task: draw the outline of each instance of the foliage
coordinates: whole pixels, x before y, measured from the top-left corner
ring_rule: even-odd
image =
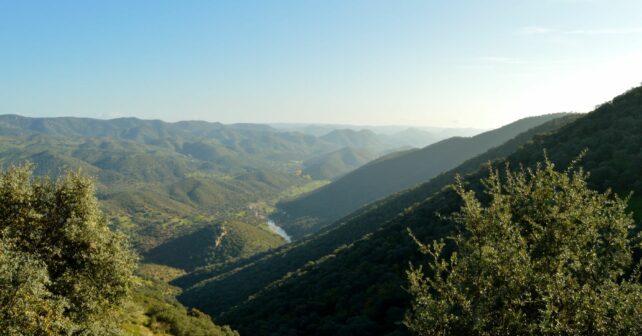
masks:
[[[67,305],[65,300],[52,294],[47,288],[51,283],[44,264],[28,253],[20,251],[7,238],[0,238],[0,327],[5,335],[36,334],[63,334],[70,325],[64,316],[64,310]]]
[[[212,314],[223,312],[219,317],[236,326],[244,333],[259,334],[259,325],[280,325],[283,330],[297,329],[300,334],[315,334],[322,327],[337,332],[344,326],[352,324],[348,320],[357,315],[377,323],[379,333],[397,329],[407,301],[406,294],[402,291],[404,260],[415,251],[407,236],[398,233],[404,230],[402,225],[392,227],[387,224],[417,202],[430,197],[452,182],[455,174],[469,174],[476,171],[481,163],[504,157],[529,141],[537,134],[550,132],[576,119],[569,117],[556,119],[526,132],[502,145],[421,186],[367,206],[315,235],[284,246],[276,250],[221,267],[199,269],[173,281],[178,285],[187,289],[179,298],[189,305],[195,305]],[[418,215],[417,224],[427,222],[427,217]],[[344,259],[344,253],[349,253],[353,257]],[[364,315],[364,306],[368,306],[368,314]],[[370,234],[369,240],[361,238]],[[316,328],[312,320],[318,320]],[[363,293],[372,284],[371,289]]]
[[[101,206],[113,226],[130,236],[134,247],[143,254],[171,239],[191,233],[208,225],[233,219],[256,226],[256,237],[265,233],[251,213],[241,219],[236,215],[246,210],[249,203],[262,202],[272,205],[284,192],[290,193],[299,192],[298,187],[308,191],[310,180],[301,174],[303,163],[316,157],[321,166],[333,159],[323,155],[342,149],[343,145],[316,137],[292,132],[283,132],[264,125],[223,125],[218,123],[196,122],[165,123],[161,121],[126,118],[111,120],[100,120],[81,118],[29,118],[4,114],[0,119],[0,165],[5,166],[30,161],[36,163],[35,175],[59,176],[66,168],[82,168],[84,172],[96,178],[98,195]],[[356,134],[355,141],[362,142],[369,138],[368,134]],[[382,148],[374,148],[378,153]]]
[[[169,286],[161,281],[148,278],[149,265],[140,265],[146,269],[141,275],[140,284],[133,293],[133,299],[127,308],[128,313],[123,326],[126,335],[163,335],[186,336],[230,336],[239,335],[227,326],[218,326],[214,324],[209,316],[195,309],[187,309],[175,300],[174,296],[179,289]],[[165,266],[165,273],[179,272],[177,270],[172,271]],[[155,275],[159,271],[158,266],[152,266]]]
[[[344,129],[335,129],[319,137],[322,139],[332,143],[335,143],[341,146],[356,148],[380,148],[384,146],[382,139],[376,135],[373,131],[364,129],[360,130]]]
[[[153,281],[161,283],[168,283],[172,280],[181,276],[185,274],[185,271],[179,269],[164,265],[148,263],[142,263],[138,265],[137,272],[140,276]]]
[[[46,178],[32,179],[32,165],[11,168],[0,174],[0,247],[2,251],[0,259],[0,296],[3,304],[0,309],[0,330],[27,330],[34,334],[101,334],[111,330],[112,317],[126,298],[132,285],[132,274],[136,259],[123,236],[110,230],[94,196],[94,185],[92,180],[78,173],[70,172],[55,181]]]
[[[642,313],[642,286],[637,282],[638,272],[630,279],[624,276],[630,272],[632,253],[628,232],[634,225],[631,215],[626,213],[627,202],[609,193],[599,193],[588,188],[585,173],[581,170],[557,172],[549,160],[542,166],[537,166],[535,170],[506,171],[505,182],[494,169],[483,182],[489,204],[485,205],[459,181],[455,188],[463,203],[461,210],[452,215],[461,232],[452,237],[456,251],[445,257],[445,240],[434,241],[429,246],[418,242],[421,251],[429,257],[429,276],[425,275],[422,267],[411,267],[408,272],[409,292],[413,295],[412,308],[405,321],[410,330],[420,335],[630,335],[642,333],[639,317]]]
[[[149,251],[145,255],[145,261],[155,263],[160,263],[185,270],[189,272],[201,266],[222,264],[239,258],[248,257],[260,252],[265,251],[283,244],[283,239],[262,228],[252,225],[237,221],[226,221],[226,222],[208,225],[191,233],[171,239]]]
[[[368,148],[358,148],[346,147],[339,150],[321,155],[307,160],[303,163],[304,169],[303,174],[308,175],[317,180],[328,180],[335,179],[375,159],[381,154],[380,150]]]
[[[610,188],[623,196],[634,190],[631,206],[637,222],[636,230],[640,230],[641,190],[637,181],[642,181],[642,172],[639,168],[642,156],[642,87],[630,91],[592,112],[570,120],[556,119],[553,125],[530,131],[424,184],[371,204],[334,223],[318,233],[273,251],[217,269],[201,269],[174,281],[186,289],[179,299],[213,315],[217,321],[231,325],[243,334],[262,335],[304,334],[309,335],[348,334],[356,324],[363,325],[364,320],[377,326],[372,335],[405,335],[409,332],[401,323],[405,310],[410,307],[410,296],[401,288],[407,284],[405,272],[409,261],[418,262],[425,260],[406,231],[409,227],[422,242],[445,238],[453,233],[452,222],[439,219],[436,214],[447,215],[458,210],[460,199],[453,190],[443,188],[452,183],[456,174],[462,175],[473,190],[481,190],[479,180],[487,176],[487,168],[479,170],[480,165],[495,160],[494,167],[509,161],[511,167],[532,167],[542,159],[542,150],[546,149],[552,162],[564,167],[584,149],[589,148],[581,164],[591,174],[587,180],[589,188],[604,192]],[[636,261],[642,254],[638,248],[635,252]],[[343,244],[346,248],[336,251]]]

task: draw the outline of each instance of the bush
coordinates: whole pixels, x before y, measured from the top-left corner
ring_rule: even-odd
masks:
[[[418,242],[421,251],[429,256],[429,274],[425,275],[421,267],[412,266],[408,272],[409,290],[414,297],[411,311],[406,316],[405,323],[412,332],[423,335],[642,335],[642,287],[637,281],[640,272],[632,272],[632,249],[628,231],[635,225],[631,215],[626,213],[627,201],[607,193],[599,193],[587,188],[586,175],[581,169],[557,172],[548,160],[533,171],[506,172],[505,179],[495,170],[483,181],[487,198],[483,203],[460,182],[454,187],[463,200],[463,205],[453,218],[462,231],[452,238],[452,245],[440,240],[427,245]],[[455,251],[445,256],[450,248]]]
[[[20,330],[8,334],[56,334],[95,335],[109,333],[116,329],[113,325],[120,304],[127,298],[133,279],[133,271],[137,260],[122,235],[112,232],[98,207],[94,192],[94,185],[91,179],[78,173],[71,172],[55,181],[45,178],[33,179],[31,165],[19,166],[0,173],[0,288],[0,330]]]

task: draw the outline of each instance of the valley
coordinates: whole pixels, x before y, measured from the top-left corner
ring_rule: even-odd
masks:
[[[95,179],[100,204],[114,229],[125,232],[146,261],[163,264],[187,270],[211,264],[225,263],[271,249],[289,242],[290,235],[271,220],[276,203],[291,200],[326,185],[338,177],[394,149],[396,142],[389,140],[390,134],[382,135],[369,131],[356,131],[348,129],[332,129],[318,137],[302,133],[279,130],[266,125],[239,124],[231,125],[202,122],[167,123],[155,120],[124,119],[106,120],[75,118],[27,118],[15,115],[0,116],[0,163],[5,167],[30,162],[34,164],[36,175],[56,177],[68,169],[81,171]],[[414,130],[413,134],[416,138],[423,132]],[[368,153],[357,158],[352,153]]]
[[[452,1],[329,1],[125,1],[21,0],[0,3],[0,336],[642,336],[642,0]]]
[[[496,160],[534,139],[536,135],[552,132],[580,117],[572,114],[556,114],[525,120],[469,138],[456,137],[418,149],[399,149],[391,154],[391,146],[371,131],[362,132],[335,130],[322,137],[274,130],[262,125],[227,125],[204,123],[182,123],[170,124],[144,120],[108,121],[69,118],[33,119],[16,116],[0,116],[0,135],[8,139],[0,150],[0,160],[4,166],[33,161],[36,174],[54,176],[66,169],[80,169],[95,179],[100,203],[113,228],[127,233],[142,258],[142,266],[163,265],[154,275],[166,279],[149,288],[169,287],[168,281],[182,289],[174,292],[186,306],[204,310],[220,321],[242,331],[258,332],[243,321],[241,327],[230,317],[248,297],[262,298],[274,290],[348,252],[382,230],[397,213],[416,202],[418,193],[427,196],[452,182],[453,175],[471,173],[487,160]],[[372,154],[368,159],[354,160],[353,153],[365,150]],[[311,174],[320,167],[337,167],[336,161],[342,162],[341,168],[323,169],[324,174]],[[459,153],[449,162],[445,153]],[[412,186],[431,181],[417,190]],[[173,274],[172,268],[179,274],[167,277],[162,273]],[[87,133],[87,128],[96,128],[98,132]],[[403,173],[404,166],[413,168]]]
[[[405,268],[409,260],[417,260],[419,254],[406,230],[410,228],[423,241],[448,236],[453,228],[449,222],[436,214],[448,214],[457,208],[456,194],[448,187],[459,174],[475,189],[480,188],[479,179],[487,174],[487,162],[498,168],[506,164],[517,168],[542,162],[545,154],[558,165],[564,168],[585,149],[589,149],[582,161],[585,168],[591,173],[588,183],[599,190],[613,189],[622,196],[633,190],[637,195],[642,178],[638,163],[642,141],[639,124],[642,113],[642,88],[635,88],[585,116],[564,116],[537,127],[424,183],[364,207],[315,234],[267,253],[219,268],[204,268],[176,279],[174,283],[185,290],[179,298],[188,305],[197,305],[223,322],[237,326],[241,332],[255,334],[277,334],[295,332],[313,335],[345,332],[349,330],[367,330],[367,334],[406,334],[400,323],[410,298],[403,290]],[[636,210],[637,226],[633,232],[640,232],[639,214]],[[639,200],[635,195],[631,203],[635,211]],[[276,332],[269,326],[280,325]],[[612,176],[607,172],[619,172]]]
[[[639,160],[641,146],[625,144],[640,144],[641,88],[636,88],[586,115],[563,113],[528,118],[470,137],[454,137],[417,149],[393,148],[371,131],[333,130],[324,137],[286,132],[261,125],[228,125],[189,122],[169,123],[142,120],[36,119],[0,115],[0,161],[6,167],[32,161],[37,176],[57,176],[67,169],[82,171],[95,179],[98,201],[113,230],[125,232],[141,257],[138,276],[147,284],[139,288],[126,329],[153,335],[155,312],[150,306],[173,305],[172,320],[185,328],[219,328],[203,316],[201,322],[190,321],[204,313],[191,313],[192,307],[210,315],[218,325],[231,326],[216,331],[258,335],[302,333],[307,335],[338,334],[359,330],[371,334],[407,334],[400,324],[410,299],[403,290],[405,265],[419,256],[406,231],[409,227],[422,240],[446,237],[453,229],[448,221],[434,215],[452,213],[458,201],[449,187],[459,175],[475,189],[490,166],[529,167],[547,157],[563,167],[585,149],[589,149],[581,163],[591,174],[589,184],[600,191],[611,188],[620,194],[640,189]],[[639,197],[634,195],[629,204],[639,222]],[[354,153],[366,149],[374,156],[355,161]],[[340,168],[323,169],[324,174],[312,174],[322,166]]]

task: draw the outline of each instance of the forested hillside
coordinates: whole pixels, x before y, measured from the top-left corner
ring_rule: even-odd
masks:
[[[73,1],[2,1],[0,7],[0,336],[642,336],[642,0],[448,1],[229,1]]]
[[[78,168],[95,179],[99,204],[109,219],[112,227],[127,234],[144,259],[188,271],[203,265],[222,264],[282,245],[286,241],[265,225],[265,213],[276,200],[309,190],[323,182],[312,180],[302,172],[305,160],[314,159],[319,166],[327,166],[324,155],[350,148],[303,134],[278,132],[270,127],[258,125],[224,125],[216,123],[194,122],[167,123],[130,118],[111,120],[68,118],[29,118],[9,115],[0,117],[0,165],[7,167],[26,162],[33,162],[35,175],[56,178]],[[142,287],[136,287],[135,299],[124,316],[126,329],[134,335],[193,335],[234,334],[231,330],[215,326],[207,315],[183,308],[174,298],[178,291],[160,283],[146,282]],[[384,148],[370,148],[368,155]],[[358,166],[364,162],[347,162]],[[360,141],[358,133],[352,140]]]
[[[303,174],[307,175],[318,180],[329,180],[337,178],[377,158],[383,152],[374,150],[371,148],[358,148],[346,147],[339,150],[306,160],[303,164]]]
[[[229,229],[230,234],[223,237],[223,242],[215,249],[210,241],[198,254],[195,249],[183,251],[197,254],[180,256],[193,261],[178,263],[189,268],[217,261],[222,262],[278,246],[285,241],[265,227],[263,214],[248,208],[257,202],[269,205],[284,197],[291,197],[298,192],[307,190],[319,184],[306,175],[304,161],[316,167],[318,179],[325,179],[355,168],[389,147],[363,149],[354,157],[332,153],[353,152],[351,148],[312,136],[299,133],[282,132],[265,125],[239,124],[229,125],[195,121],[171,123],[131,118],[104,120],[80,118],[29,118],[12,115],[0,116],[0,164],[4,166],[29,161],[35,163],[36,174],[56,177],[67,168],[79,169],[97,179],[99,199],[113,226],[124,231],[132,237],[138,250],[144,253],[157,247],[150,256],[162,255],[163,246],[176,246],[174,241],[162,246],[157,246],[182,235],[221,225]],[[350,138],[355,143],[371,143],[373,133],[356,131]]]
[[[175,295],[180,294],[180,289],[167,284],[168,281],[182,274],[182,271],[165,266],[153,264],[141,264],[138,269],[137,274],[139,282],[132,295],[132,299],[124,306],[124,312],[121,316],[123,335],[136,336],[142,335],[153,336],[173,335],[180,336],[239,336],[238,332],[233,331],[227,326],[219,326],[213,323],[209,316],[195,309],[187,309],[176,300]]]
[[[337,124],[333,125],[317,124],[270,124],[270,126],[283,131],[293,131],[320,137],[328,134],[336,130],[366,131],[370,131],[375,133],[380,141],[388,144],[394,147],[413,147],[420,148],[445,139],[453,137],[469,137],[484,132],[484,129],[463,128],[420,127],[394,126],[371,126],[355,125]]]
[[[370,163],[321,188],[298,199],[278,204],[278,211],[274,216],[277,222],[296,238],[315,232],[330,223],[371,202],[426,181],[441,173],[449,170],[469,159],[505,142],[527,130],[564,115],[565,114],[552,114],[545,116],[526,118],[500,128],[468,138],[455,137],[428,146],[420,150],[412,150],[400,153],[394,153]]]
[[[178,279],[175,283],[188,288],[181,299],[189,305],[195,305],[216,316],[219,320],[239,328],[241,332],[256,335],[280,335],[289,334],[324,335],[330,334],[405,335],[407,331],[400,322],[409,304],[408,294],[403,290],[408,262],[419,259],[418,248],[406,231],[410,227],[420,241],[427,242],[448,235],[454,228],[449,220],[441,219],[437,214],[446,215],[458,209],[461,201],[451,189],[442,189],[446,183],[451,183],[453,174],[449,173],[420,186],[367,207],[320,233],[293,245],[239,264],[237,268],[210,273],[197,273]],[[642,88],[636,88],[604,104],[592,112],[550,134],[537,136],[506,158],[494,161],[493,166],[527,167],[543,160],[545,149],[549,158],[562,169],[584,150],[589,149],[581,164],[590,172],[590,186],[602,191],[611,188],[622,196],[630,192],[641,193],[642,172],[639,168],[642,162]],[[482,161],[496,159],[507,153],[498,149],[497,156],[490,155],[464,165],[458,172],[465,175],[465,181],[474,189],[479,189],[479,179],[487,175],[487,167],[472,173],[469,169]],[[639,231],[640,225],[640,197],[634,196],[631,209],[635,211]],[[507,149],[514,149],[520,145],[512,142]]]
[[[189,289],[180,299],[189,305],[197,305],[213,314],[225,312],[235,305],[273,285],[296,274],[307,267],[311,267],[319,261],[334,257],[335,253],[343,250],[362,237],[377,231],[378,227],[395,217],[406,208],[440,190],[451,183],[455,174],[468,174],[474,172],[485,162],[506,156],[533,139],[536,135],[551,132],[577,119],[579,115],[570,115],[565,117],[555,119],[521,134],[502,145],[466,162],[450,172],[440,175],[422,186],[400,193],[365,207],[314,235],[280,248],[274,252],[260,255],[221,267],[204,268],[183,276],[175,281],[177,285]]]
[[[189,271],[202,266],[220,264],[244,257],[248,257],[282,244],[284,239],[266,230],[257,230],[255,226],[234,220],[230,220],[216,224],[210,224],[191,233],[171,239],[152,249],[145,254],[145,258],[148,262],[166,265]]]
[[[66,171],[56,179],[33,176],[33,165],[28,164],[0,171],[0,303],[0,334],[6,335],[239,335],[229,328],[216,326],[207,315],[194,310],[187,311],[174,297],[180,291],[163,283],[184,272],[162,266],[145,265],[139,269],[139,276],[134,276],[138,258],[129,245],[127,237],[110,229],[107,221],[100,210],[92,179],[77,172]]]
[[[357,131],[349,129],[342,129],[338,130],[333,130],[326,134],[320,137],[320,139],[342,146],[356,148],[379,148],[385,146],[391,146],[384,143],[374,132],[367,130],[363,130]]]

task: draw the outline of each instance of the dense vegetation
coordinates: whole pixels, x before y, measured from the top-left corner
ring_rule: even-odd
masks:
[[[202,266],[222,264],[243,257],[249,257],[257,253],[282,244],[283,240],[279,237],[265,230],[256,230],[254,226],[240,222],[227,221],[221,223],[208,225],[191,233],[169,240],[147,252],[145,256],[147,262],[167,265],[189,271]]]
[[[0,174],[0,328],[4,335],[91,335],[112,334],[115,329],[114,322],[121,305],[127,298],[133,283],[133,271],[136,259],[123,236],[112,232],[99,209],[91,180],[76,173],[69,173],[55,181],[48,179],[33,179],[31,166],[12,168]]]
[[[394,147],[412,147],[421,148],[441,140],[453,137],[467,137],[475,135],[484,131],[480,129],[464,128],[413,127],[397,126],[373,126],[309,124],[271,124],[272,127],[285,131],[293,131],[320,137],[328,134],[336,130],[369,131],[376,133],[379,142],[385,143]]]
[[[455,174],[468,174],[477,170],[480,164],[506,156],[533,139],[535,135],[553,131],[577,119],[577,116],[572,115],[553,120],[523,133],[499,147],[490,150],[486,153],[466,162],[456,169],[441,175],[422,186],[394,196],[366,207],[324,230],[319,234],[285,246],[271,253],[260,255],[222,267],[203,268],[178,279],[174,282],[184,288],[192,287],[180,298],[190,305],[198,305],[211,313],[226,311],[239,302],[244,301],[280,279],[290,277],[305,266],[314,266],[317,259],[335,255],[335,250],[340,251],[363,236],[377,230],[379,226],[392,219],[419,200],[424,199],[437,192],[452,182]]]
[[[78,168],[95,178],[100,204],[112,226],[127,233],[145,259],[190,270],[203,265],[222,264],[282,245],[285,241],[265,226],[265,216],[276,200],[294,196],[326,183],[322,181],[311,181],[302,170],[313,164],[323,167],[325,176],[342,173],[359,165],[384,148],[358,149],[365,157],[340,156],[345,166],[335,167],[336,153],[353,152],[352,148],[302,134],[279,132],[266,126],[252,125],[225,125],[199,122],[185,122],[170,124],[158,121],[145,121],[131,118],[106,121],[74,118],[25,118],[17,116],[0,116],[0,163],[5,166],[26,161],[35,162],[34,171],[37,176],[61,177],[68,168]],[[158,285],[137,287],[134,296],[142,313],[135,334],[213,334],[212,323],[205,314],[188,312],[173,299],[174,291],[159,301]],[[7,278],[37,276],[24,286],[37,293],[32,302],[21,300],[31,306],[51,304],[51,317],[43,318],[35,328],[68,328],[59,324],[48,325],[65,306],[63,301],[56,303],[42,286],[51,281],[39,262],[18,251],[13,240],[2,242],[3,271]],[[164,306],[157,314],[141,307],[151,303],[155,306]],[[11,307],[3,313],[21,315],[24,307]],[[351,139],[357,143],[368,143],[358,139],[359,133]],[[164,314],[164,322],[159,322],[158,315]],[[117,319],[110,315],[114,324]]]
[[[163,283],[184,272],[161,266],[143,265],[140,278],[133,276],[137,259],[124,236],[109,229],[105,218],[99,209],[92,180],[78,173],[67,172],[56,180],[32,177],[32,165],[9,168],[0,175],[0,335],[129,335],[238,335],[228,327],[217,327],[207,315],[196,310],[187,310],[174,299],[179,290]]]
[[[377,158],[380,152],[367,148],[358,148],[346,147],[339,150],[318,156],[308,160],[303,163],[304,167],[303,173],[317,180],[327,180],[339,177]]]
[[[195,309],[187,309],[175,300],[175,295],[181,291],[177,288],[167,285],[168,281],[184,272],[166,266],[151,264],[141,264],[137,272],[138,283],[133,293],[131,301],[126,304],[126,313],[121,316],[124,335],[138,335],[159,336],[163,335],[188,336],[220,336],[227,335],[231,336],[239,334],[226,326],[218,326],[214,324],[209,316]]]
[[[132,119],[103,121],[68,118],[34,119],[6,116],[0,118],[0,162],[5,165],[29,159],[36,162],[35,175],[51,175],[55,181],[30,177],[29,169],[5,175],[18,182],[4,186],[8,200],[0,223],[11,223],[10,227],[36,223],[37,230],[1,230],[0,278],[3,327],[42,333],[59,333],[63,330],[96,334],[122,326],[132,335],[219,335],[235,334],[229,327],[217,327],[203,311],[244,334],[261,335],[404,335],[410,332],[401,322],[414,301],[405,288],[408,262],[419,264],[425,259],[406,230],[410,228],[418,241],[428,242],[451,236],[456,225],[445,217],[460,210],[460,196],[448,186],[459,173],[472,191],[481,191],[488,169],[479,167],[491,160],[494,166],[535,167],[545,149],[558,167],[566,167],[577,154],[588,148],[581,164],[590,172],[586,186],[601,193],[611,189],[622,196],[634,191],[628,207],[638,225],[627,232],[617,230],[617,236],[627,241],[640,230],[642,203],[642,88],[636,88],[584,116],[545,116],[549,121],[526,131],[445,173],[440,174],[421,185],[369,204],[322,229],[316,216],[310,225],[320,232],[280,247],[284,240],[271,232],[263,222],[277,200],[285,200],[323,185],[324,181],[311,181],[304,170],[316,161],[339,172],[343,163],[359,164],[349,156],[363,149],[341,149],[346,144],[370,143],[370,139],[350,139],[362,133],[334,134],[332,140],[279,131],[264,126],[199,123],[168,123]],[[587,305],[585,319],[609,326],[609,317],[590,307],[604,308],[598,301],[626,299],[636,309],[637,284],[623,282],[622,273],[631,273],[630,264],[624,262],[605,277],[592,277],[596,298]],[[96,199],[84,203],[68,195],[94,195],[85,177],[65,173],[64,167],[77,167],[96,177],[98,195],[108,220],[95,211],[66,213],[72,219],[48,223],[67,200],[75,207],[97,207]],[[132,287],[133,258],[120,237],[108,229],[108,223],[129,233],[145,259],[178,268],[144,265],[133,291],[133,301],[125,300]],[[82,266],[65,271],[65,262],[81,259],[99,281],[112,281],[102,298],[90,285],[75,285],[88,279]],[[426,149],[397,152],[363,167],[374,166],[419,154]],[[473,150],[481,152],[498,138],[478,135]],[[376,181],[404,179],[422,166],[414,165],[409,172],[378,176]],[[570,286],[589,283],[572,274],[561,273]],[[491,134],[508,139],[519,132],[515,127]],[[122,272],[107,264],[120,254]],[[501,313],[501,308],[485,315],[486,301],[477,312],[484,316]],[[420,315],[410,315],[409,325],[421,325]],[[582,218],[590,218],[590,207],[580,208]],[[411,285],[417,295],[434,295]],[[12,204],[23,197],[40,201]],[[425,281],[422,275],[415,274],[415,286]],[[190,308],[185,308],[173,298],[176,294]],[[457,144],[463,139],[454,139],[437,144]],[[66,230],[80,223],[100,223]],[[635,263],[642,254],[639,249],[633,251]],[[567,313],[565,320],[577,320],[578,316]],[[164,282],[172,280],[185,292]],[[12,213],[24,205],[30,211]],[[599,287],[609,278],[613,286]],[[99,272],[91,268],[106,264]],[[97,299],[101,304],[82,303]],[[132,314],[118,313],[122,307]],[[97,227],[100,234],[88,233]]]
[[[451,173],[442,175],[423,185],[364,208],[317,234],[294,244],[221,269],[197,272],[178,279],[176,283],[189,288],[181,297],[184,302],[201,308],[243,332],[255,335],[283,335],[294,334],[327,335],[345,334],[350,335],[403,335],[409,333],[401,323],[405,312],[410,306],[410,296],[402,288],[406,286],[405,273],[409,261],[416,263],[424,259],[406,230],[410,228],[418,240],[426,242],[446,237],[453,232],[452,223],[435,214],[449,215],[460,207],[459,196],[451,189],[441,190],[445,184],[453,182]],[[509,156],[494,164],[501,167],[507,161],[514,168],[532,166],[543,159],[543,149],[547,150],[551,161],[565,168],[584,149],[589,148],[581,163],[589,173],[588,187],[603,192],[610,189],[623,196],[634,190],[630,205],[635,214],[637,228],[631,234],[640,228],[640,202],[642,172],[642,88],[636,88],[616,98],[570,124],[562,125],[554,133],[537,136],[529,143],[512,143],[515,153],[497,152]],[[487,168],[474,173],[465,167],[483,160],[473,160],[461,167],[465,180],[473,190],[482,190],[478,181],[487,175]]]
[[[390,146],[357,150],[368,154],[352,159],[340,156],[345,161],[336,165],[337,151],[353,151],[340,144],[304,134],[278,131],[267,126],[243,124],[230,125],[202,122],[167,123],[160,121],[130,118],[107,120],[72,118],[28,118],[11,115],[0,116],[0,164],[5,166],[26,161],[34,162],[36,175],[58,176],[66,168],[81,168],[85,174],[96,177],[99,202],[113,226],[127,233],[144,257],[156,258],[166,246],[176,247],[177,238],[224,224],[231,234],[226,236],[220,248],[209,247],[207,252],[180,256],[190,262],[171,262],[190,269],[207,263],[227,261],[281,245],[285,241],[265,227],[265,211],[258,213],[249,207],[258,203],[271,207],[274,202],[319,185],[319,181],[311,181],[304,171],[307,162],[323,171],[322,175],[330,177],[354,168]],[[350,138],[356,143],[367,143],[371,135],[358,133]],[[197,251],[186,246],[185,254]]]
[[[295,200],[278,204],[279,213],[275,217],[281,226],[295,238],[317,231],[326,225],[354,211],[368,203],[429,180],[439,174],[454,168],[469,159],[483,153],[489,149],[500,145],[527,130],[564,115],[562,113],[523,119],[495,130],[480,134],[470,138],[451,138],[431,145],[419,150],[412,150],[392,154],[370,163],[354,171],[326,186]]]
[[[581,170],[569,170],[560,174],[549,160],[532,170],[508,171],[503,178],[496,169],[483,182],[484,187],[483,202],[461,183],[455,184],[455,190],[463,202],[461,209],[453,214],[452,220],[460,230],[447,241],[441,240],[426,244],[418,242],[421,252],[428,257],[427,276],[422,266],[414,266],[408,271],[409,291],[413,295],[412,308],[404,324],[417,335],[635,335],[642,334],[642,325],[638,319],[642,314],[642,287],[639,268],[631,276],[633,243],[627,231],[635,225],[631,214],[626,212],[627,202],[608,193],[601,194],[586,188],[586,174]],[[447,244],[455,249],[449,255],[446,251]]]
[[[337,130],[333,130],[319,138],[345,147],[358,148],[380,148],[386,146],[386,145],[378,135],[369,130],[362,130],[358,131],[349,129],[341,129]]]

